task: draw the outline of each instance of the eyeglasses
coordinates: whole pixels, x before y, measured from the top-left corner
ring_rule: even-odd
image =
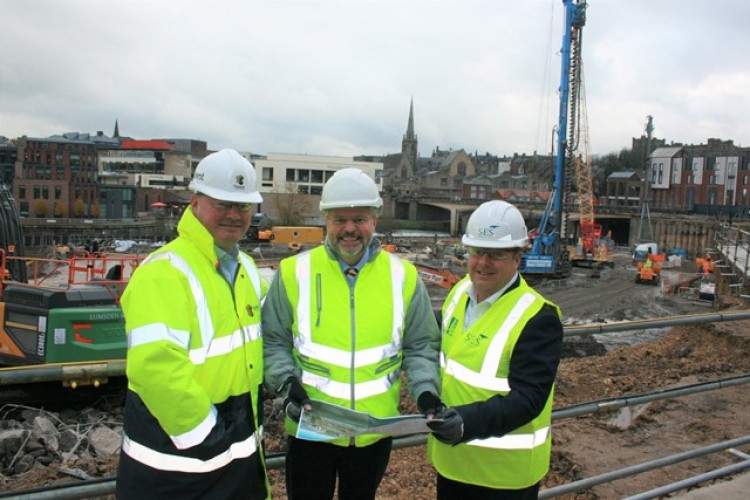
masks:
[[[216,200],[204,195],[204,197],[208,200],[212,207],[218,211],[223,212],[227,212],[234,208],[239,212],[245,213],[252,210],[252,203],[227,202]]]
[[[490,249],[473,247],[469,247],[469,255],[476,258],[480,258],[485,255],[492,261],[503,261],[511,259],[515,255],[516,251],[512,251],[497,249]]]
[[[357,226],[363,225],[367,223],[372,219],[368,216],[357,216],[352,218],[336,217],[327,217],[326,219],[336,226],[344,226],[350,221]]]

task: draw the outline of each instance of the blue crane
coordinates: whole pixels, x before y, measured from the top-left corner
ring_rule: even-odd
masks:
[[[563,40],[561,54],[562,61],[559,94],[559,118],[557,128],[557,151],[555,160],[553,189],[541,219],[537,232],[530,249],[523,256],[521,270],[525,275],[567,275],[570,271],[570,262],[567,250],[561,239],[561,233],[563,226],[563,218],[566,170],[576,146],[572,141],[577,139],[576,108],[578,104],[581,63],[581,52],[582,29],[585,24],[586,0],[563,0],[565,8],[565,18]]]

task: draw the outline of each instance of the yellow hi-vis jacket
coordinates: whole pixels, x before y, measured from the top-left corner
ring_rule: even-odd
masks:
[[[322,400],[379,417],[397,416],[400,397],[404,319],[416,287],[418,276],[413,266],[386,252],[380,252],[360,270],[354,288],[350,288],[337,260],[329,256],[324,245],[282,261],[279,272],[293,310],[293,357],[302,370],[301,380],[310,398]],[[355,446],[365,446],[381,439],[380,434],[355,437]],[[294,435],[297,425],[288,418],[286,424],[287,432]],[[350,444],[348,439],[338,439],[332,443],[345,446]]]
[[[211,234],[196,218],[189,206],[178,225],[179,237],[149,256],[136,270],[123,295],[122,302],[128,337],[127,365],[128,391],[124,420],[122,458],[127,459],[126,477],[118,477],[118,495],[121,482],[126,493],[138,491],[139,474],[161,471],[163,483],[172,483],[173,488],[163,494],[193,496],[201,493],[232,498],[242,489],[248,498],[269,495],[260,446],[262,408],[263,356],[260,324],[261,304],[266,288],[252,259],[241,252],[233,288],[222,275]],[[209,483],[197,486],[194,479],[186,481],[187,474],[194,474]],[[185,482],[183,491],[178,486],[179,480]]]
[[[520,285],[503,294],[479,320],[467,329],[463,329],[470,279],[466,277],[452,289],[446,300],[443,309],[443,336],[441,346],[442,401],[449,407],[487,400],[498,394],[505,395],[511,390],[508,381],[511,357],[515,346],[526,324],[547,304],[554,306],[534,290],[520,277]],[[428,454],[437,471],[447,479],[494,489],[523,489],[536,483],[548,472],[551,449],[551,418],[553,391],[550,391],[545,406],[539,415],[530,422],[502,436],[475,439],[453,446],[447,445],[430,436],[428,442]]]

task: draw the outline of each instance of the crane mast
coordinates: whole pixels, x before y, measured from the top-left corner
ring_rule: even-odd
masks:
[[[564,212],[566,208],[565,195],[569,190],[565,183],[571,170],[573,154],[577,148],[578,134],[577,116],[579,92],[582,31],[585,21],[586,0],[562,0],[565,7],[565,17],[563,39],[561,53],[561,72],[559,92],[559,116],[557,128],[557,150],[554,167],[554,177],[552,193],[541,219],[539,229],[529,252],[523,256],[522,271],[528,274],[550,274],[565,275],[570,272],[570,263],[566,247],[561,240],[564,233]]]

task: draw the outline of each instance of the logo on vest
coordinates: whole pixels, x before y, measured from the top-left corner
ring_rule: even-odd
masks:
[[[477,347],[488,339],[487,335],[480,333],[476,333],[468,332],[464,337],[464,342],[472,346]]]
[[[444,333],[446,335],[452,336],[456,327],[458,323],[457,319],[454,317],[452,317]]]

